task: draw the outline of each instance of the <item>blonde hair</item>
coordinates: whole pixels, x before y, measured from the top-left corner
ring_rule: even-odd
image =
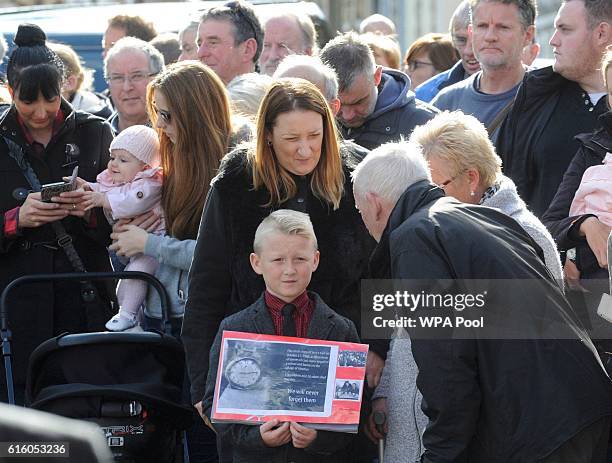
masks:
[[[323,122],[323,136],[320,159],[312,174],[310,186],[314,196],[332,206],[334,210],[338,209],[344,190],[344,175],[338,142],[338,137],[334,117],[324,97],[316,86],[306,80],[295,78],[291,79],[280,79],[272,83],[261,104],[257,119],[256,143],[254,148],[248,151],[248,160],[252,167],[252,179],[255,190],[264,186],[270,194],[270,202],[265,206],[278,206],[294,196],[298,190],[290,173],[281,167],[272,148],[267,142],[268,135],[272,133],[278,115],[298,110],[313,111],[321,115]]]
[[[47,46],[56,53],[64,64],[65,74],[65,79],[73,75],[77,77],[77,84],[75,92],[82,89],[87,90],[91,90],[93,83],[93,71],[83,67],[80,58],[71,46],[63,44],[51,42],[47,42]]]
[[[157,129],[160,140],[161,165],[164,172],[164,182],[162,192],[162,201],[168,234],[179,239],[195,239],[200,221],[205,199],[212,179],[216,174],[222,157],[226,154],[232,129],[229,100],[224,85],[218,76],[209,68],[196,61],[184,61],[167,66],[147,87],[147,111],[154,127],[157,122],[157,115],[154,104],[155,91],[160,91],[165,97],[177,135],[176,143],[172,143],[163,130]]]
[[[269,75],[254,73],[246,73],[238,76],[231,80],[227,86],[227,90],[233,107],[234,113],[242,115],[253,119],[256,117],[261,101],[273,80]]]
[[[398,42],[390,36],[377,34],[370,32],[367,33],[361,35],[361,37],[368,45],[374,54],[374,55],[378,54],[383,55],[389,65],[389,68],[400,70],[401,52]]]
[[[285,209],[280,209],[273,212],[262,221],[255,232],[253,247],[255,253],[258,254],[262,251],[262,244],[265,237],[272,233],[279,233],[285,235],[295,235],[310,239],[313,243],[314,250],[318,248],[317,240],[312,223],[308,215],[302,212]]]
[[[427,160],[434,156],[447,163],[453,168],[455,175],[468,169],[476,169],[480,175],[480,185],[488,187],[494,184],[501,171],[501,160],[497,154],[484,125],[474,117],[459,111],[450,112],[446,111],[438,115],[423,125],[416,127],[411,136],[409,142],[419,148]]]

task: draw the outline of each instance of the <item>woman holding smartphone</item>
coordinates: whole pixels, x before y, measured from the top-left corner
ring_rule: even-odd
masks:
[[[47,184],[57,182],[70,175],[78,163],[80,177],[92,181],[107,165],[112,136],[109,125],[101,119],[84,112],[76,112],[61,96],[63,69],[61,60],[45,45],[46,35],[37,25],[20,25],[14,40],[16,46],[8,62],[7,73],[8,88],[13,100],[12,106],[0,111],[0,222],[2,229],[0,240],[0,289],[24,274],[74,272],[76,267],[58,242],[58,227],[53,223],[60,223],[87,271],[111,271],[106,247],[110,242],[110,227],[100,211],[86,215],[82,206],[82,192],[66,192],[48,202],[43,202],[33,183]],[[39,343],[62,332],[98,331],[103,329],[105,320],[113,313],[110,304],[112,289],[102,285],[97,286],[96,302],[86,302],[82,299],[80,282],[40,283],[21,287],[11,293],[8,301],[9,321],[14,340],[15,377],[17,401],[23,390],[28,356]],[[5,400],[4,389],[0,390],[0,400]],[[4,388],[4,379],[0,377],[0,388]]]

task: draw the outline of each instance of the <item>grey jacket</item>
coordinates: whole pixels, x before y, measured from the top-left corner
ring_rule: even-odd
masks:
[[[542,249],[544,253],[545,263],[549,270],[561,287],[563,287],[563,273],[560,259],[556,244],[550,233],[539,219],[531,212],[527,208],[526,204],[519,196],[514,182],[506,176],[500,175],[499,179],[500,183],[500,189],[492,196],[487,199],[481,204],[485,206],[495,208],[516,220]]]
[[[188,274],[197,240],[179,240],[173,237],[148,234],[144,254],[158,260],[159,266],[155,274],[168,292],[170,300],[170,318],[182,317],[188,293]],[[161,318],[161,304],[157,292],[150,287],[145,304],[145,314],[150,317]]]
[[[422,395],[415,384],[418,373],[418,368],[412,354],[410,338],[404,329],[398,329],[392,342],[388,353],[380,382],[375,391],[373,399],[387,398],[387,422],[389,431],[386,437],[385,459],[397,463],[414,463],[419,461],[424,450],[422,436],[429,420],[421,410]]]

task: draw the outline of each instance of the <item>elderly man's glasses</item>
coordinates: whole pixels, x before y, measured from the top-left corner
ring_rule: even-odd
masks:
[[[149,78],[156,75],[155,73],[151,73],[143,71],[139,71],[128,75],[112,74],[106,78],[107,83],[112,86],[119,86],[123,85],[126,80],[131,84],[138,84],[143,82]]]

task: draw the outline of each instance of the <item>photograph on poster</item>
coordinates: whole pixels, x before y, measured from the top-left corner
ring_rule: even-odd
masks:
[[[359,400],[361,396],[362,381],[338,379],[335,384],[335,393],[334,398],[338,400]]]
[[[345,367],[365,368],[367,356],[367,353],[362,351],[341,351],[338,356],[338,366]]]

